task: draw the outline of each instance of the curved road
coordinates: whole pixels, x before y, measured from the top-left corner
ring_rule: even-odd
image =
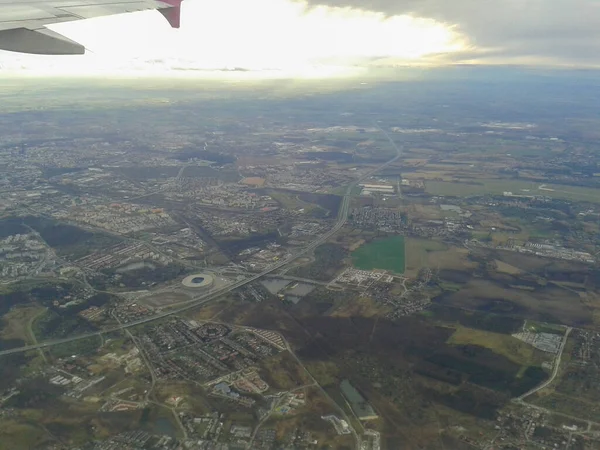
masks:
[[[525,398],[533,394],[538,391],[543,389],[550,385],[553,382],[557,375],[560,367],[562,355],[570,333],[572,331],[572,327],[567,327],[561,346],[558,353],[555,358],[554,367],[552,374],[546,381],[536,387],[516,398],[516,402],[521,402]]]
[[[299,252],[268,267],[263,271],[250,277],[194,298],[182,307],[142,319],[89,333],[61,339],[50,340],[36,344],[0,351],[0,356],[49,347],[104,334],[110,333],[156,321],[172,315],[176,315],[204,304],[213,300],[226,293],[258,280],[262,277],[275,271],[312,251],[327,240],[343,227],[346,223],[352,196],[351,192],[357,185],[400,158],[402,150],[393,140],[386,131],[378,127],[396,151],[396,156],[365,174],[348,186],[345,192],[338,215],[338,219],[333,228],[321,236]]]

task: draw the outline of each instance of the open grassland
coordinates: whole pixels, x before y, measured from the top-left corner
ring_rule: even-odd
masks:
[[[279,354],[273,357],[263,360],[261,364],[262,369],[260,373],[263,378],[268,384],[276,389],[280,389],[288,390],[300,386],[310,384],[310,379],[308,374],[304,368],[296,361],[290,353],[286,351]]]
[[[41,429],[28,424],[22,423],[12,420],[0,420],[0,450],[10,450],[35,448],[50,440],[50,436]]]
[[[376,302],[370,297],[362,296],[353,301],[344,303],[334,309],[329,315],[333,317],[371,317],[383,315],[391,309],[381,304],[381,302]]]
[[[139,302],[147,304],[153,307],[164,307],[183,302],[190,300],[190,296],[186,293],[178,292],[163,292],[151,295],[142,298]]]
[[[265,424],[265,428],[276,429],[276,438],[283,441],[300,427],[309,431],[314,439],[318,441],[322,448],[341,449],[352,448],[353,443],[353,439],[351,435],[337,435],[332,425],[321,418],[321,414],[302,413],[291,416],[272,416]],[[331,407],[323,412],[324,415],[331,411]]]
[[[336,385],[340,380],[340,374],[339,376],[340,368],[335,363],[327,361],[321,361],[315,360],[306,362],[305,366],[308,371],[321,386],[325,386]]]
[[[453,211],[444,211],[437,205],[428,205],[414,204],[406,207],[406,212],[409,217],[415,217],[421,220],[438,220],[442,219],[446,217],[457,217],[457,213]]]
[[[442,242],[430,239],[412,238],[406,238],[406,269],[405,274],[410,277],[416,276],[419,270],[425,267],[435,270],[439,269],[462,270],[470,270],[475,267],[475,263],[468,260],[468,250],[460,247],[449,247]]]
[[[494,260],[495,265],[496,267],[496,271],[510,275],[517,275],[523,272],[519,269],[511,265],[499,260]]]
[[[279,190],[268,190],[268,195],[281,204],[283,208],[290,210],[298,210],[303,209],[305,213],[308,213],[315,209],[320,208],[318,205],[312,203],[306,202],[300,199],[297,193]]]
[[[406,270],[416,270],[428,266],[430,253],[440,253],[445,251],[449,248],[445,244],[439,241],[429,239],[413,238],[406,238],[405,244],[406,252]]]
[[[39,315],[43,314],[46,308],[39,306],[30,306],[26,307],[12,308],[2,319],[2,327],[0,333],[0,339],[5,340],[16,339],[21,340],[27,343],[32,343],[32,337],[29,331],[33,320]]]
[[[217,302],[204,305],[199,309],[192,312],[194,313],[190,316],[197,320],[208,320],[217,317],[222,313],[232,306],[234,303],[233,298],[227,297]]]
[[[487,348],[500,355],[504,356],[513,362],[522,366],[539,365],[543,362],[549,359],[541,351],[537,350],[532,346],[509,335],[474,329],[460,326],[449,339],[448,343],[454,345],[475,345]]]
[[[600,421],[600,403],[566,395],[547,389],[545,389],[532,399],[527,399],[534,404],[547,408],[553,411],[556,411],[586,420]]]
[[[352,253],[352,257],[353,265],[357,268],[365,270],[381,269],[391,271],[397,273],[404,273],[405,269],[405,241],[403,236],[394,236],[388,238],[375,240],[360,247]]]
[[[452,182],[455,178],[453,173],[433,171],[417,171],[403,174],[403,178],[411,180],[423,180],[427,182],[427,183],[435,181],[446,182]]]
[[[556,334],[564,335],[565,331],[565,328],[559,325],[538,322],[530,320],[526,320],[524,326],[524,330],[531,332]]]
[[[576,186],[567,186],[547,184],[531,181],[494,179],[496,180],[479,180],[473,183],[440,181],[426,181],[426,191],[432,195],[453,196],[474,196],[490,194],[493,195],[500,195],[504,192],[509,191],[516,195],[541,195],[554,198],[575,201],[584,201],[600,203],[600,189]]]
[[[456,292],[444,294],[436,299],[439,304],[472,310],[524,318],[546,322],[573,325],[580,325],[592,322],[592,310],[582,302],[578,294],[552,285],[545,286],[529,290],[514,288],[507,284],[489,280],[472,278]]]

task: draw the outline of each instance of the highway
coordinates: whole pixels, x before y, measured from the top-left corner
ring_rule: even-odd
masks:
[[[352,195],[352,191],[358,184],[399,159],[402,153],[402,149],[393,140],[386,131],[378,127],[396,151],[396,156],[377,167],[366,173],[347,187],[338,214],[338,219],[334,226],[327,232],[298,252],[268,267],[261,272],[250,277],[212,291],[194,298],[181,307],[135,321],[130,322],[92,332],[66,338],[50,340],[35,344],[0,351],[0,356],[40,349],[114,332],[142,325],[174,315],[180,314],[209,302],[231,291],[253,282],[275,271],[312,251],[317,247],[325,242],[343,227],[347,221]]]

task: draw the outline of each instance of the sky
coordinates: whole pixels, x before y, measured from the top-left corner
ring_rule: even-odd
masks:
[[[520,64],[536,66],[593,67],[600,65],[600,0],[370,0],[184,0],[181,29],[172,29],[158,12],[152,11],[105,17],[54,25],[50,28],[85,45],[89,52],[82,56],[39,56],[0,52],[0,68],[4,73],[71,74],[155,73],[235,70],[261,74],[306,77],[355,74],[381,67],[414,65],[429,66],[452,64]]]

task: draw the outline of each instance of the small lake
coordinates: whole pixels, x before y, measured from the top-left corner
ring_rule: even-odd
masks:
[[[158,435],[165,435],[173,437],[177,437],[177,430],[173,424],[170,420],[164,417],[158,417],[152,425],[153,432]]]
[[[283,289],[292,282],[288,280],[274,279],[268,279],[266,280],[261,280],[261,284],[272,294],[276,294]]]

